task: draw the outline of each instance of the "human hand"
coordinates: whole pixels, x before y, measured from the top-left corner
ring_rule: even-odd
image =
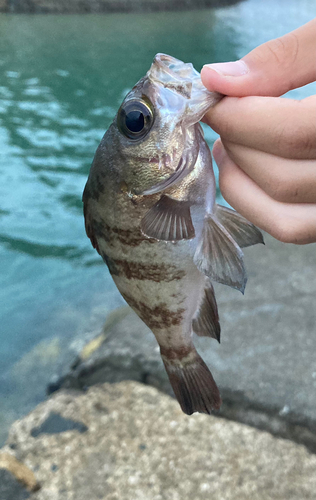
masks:
[[[221,137],[214,145],[213,154],[219,169],[220,190],[228,203],[249,220],[281,241],[302,244],[316,242],[316,95],[299,101],[278,97],[286,92],[316,80],[316,18],[298,29],[278,39],[270,41],[258,47],[237,62],[207,65],[202,69],[201,76],[204,85],[211,91],[217,91],[227,96],[206,114],[203,121],[210,125]]]

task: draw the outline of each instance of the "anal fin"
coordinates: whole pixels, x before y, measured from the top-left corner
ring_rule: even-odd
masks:
[[[194,333],[199,336],[206,336],[211,337],[215,339],[220,343],[220,332],[221,330],[219,320],[218,310],[216,301],[215,296],[214,289],[210,281],[208,285],[204,291],[204,295],[196,317],[192,321],[192,326]]]
[[[161,353],[164,364],[175,395],[184,413],[190,415],[195,412],[210,414],[214,409],[217,410],[221,407],[221,398],[218,388],[210,371],[207,366],[193,346],[187,353],[185,357],[176,357],[177,351],[172,351],[171,356],[167,350],[161,348]]]
[[[177,241],[185,239],[191,239],[195,237],[195,232],[190,213],[190,205],[188,202],[175,200],[165,195],[163,195],[159,200],[146,214],[142,219],[140,227],[142,232],[145,236],[159,240],[170,241]]]
[[[243,254],[240,248],[229,233],[224,227],[213,215],[210,214],[205,217],[201,238],[198,244],[194,257],[194,261],[199,270],[205,275],[217,282],[230,286],[239,290],[243,293],[246,285],[247,279],[246,272],[243,260]]]
[[[251,246],[260,243],[264,244],[263,236],[260,230],[237,212],[227,207],[217,205],[216,215],[221,224],[222,224],[241,248]]]

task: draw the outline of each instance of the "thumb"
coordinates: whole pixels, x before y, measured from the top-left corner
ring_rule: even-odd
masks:
[[[265,96],[279,96],[290,90],[307,84],[316,80],[316,18],[290,33],[261,45],[249,53],[239,61],[223,63],[208,64],[203,67],[201,73],[201,79],[206,88],[212,91],[217,91],[225,95],[239,97],[250,95]]]

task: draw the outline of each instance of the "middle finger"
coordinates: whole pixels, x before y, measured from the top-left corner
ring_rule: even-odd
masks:
[[[311,96],[299,101],[285,98],[263,97],[248,96],[242,98],[226,97],[206,113],[204,120],[212,128],[224,139],[285,158],[316,159],[316,123],[315,119],[316,107],[316,96]]]
[[[299,160],[284,158],[280,157],[254,149],[227,141],[222,139],[222,143],[231,159],[255,182],[272,198],[279,201],[291,203],[316,203],[316,160]]]

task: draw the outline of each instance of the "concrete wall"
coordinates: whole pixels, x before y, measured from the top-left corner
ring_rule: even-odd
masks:
[[[229,5],[237,3],[241,0],[0,0],[0,12],[15,13],[50,13],[54,14],[59,13],[98,13],[142,11],[143,12],[149,11],[170,10],[181,10]]]

